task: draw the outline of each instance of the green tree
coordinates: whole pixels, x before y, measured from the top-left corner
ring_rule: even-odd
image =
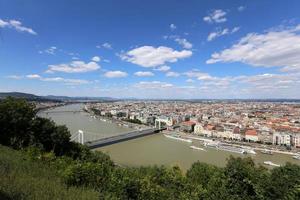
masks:
[[[28,145],[32,139],[32,134],[31,130],[32,124],[36,114],[34,107],[34,105],[27,102],[23,99],[17,99],[10,97],[0,101],[0,140],[1,144],[11,146],[18,149],[24,147]]]
[[[275,200],[279,199],[283,199],[285,196],[287,194],[299,191],[299,187],[300,183],[300,166],[294,164],[288,163],[284,166],[272,169],[271,173],[270,178],[267,185],[266,186],[265,195],[266,199]]]
[[[195,184],[199,184],[200,185],[204,188],[207,188],[207,186],[211,178],[213,178],[216,173],[220,172],[221,169],[212,165],[206,164],[207,163],[202,163],[198,161],[198,162],[193,163],[191,167],[187,172],[186,175],[188,180]]]
[[[261,189],[257,188],[261,173],[260,171],[263,169],[257,169],[253,161],[250,157],[242,159],[243,158],[235,158],[231,156],[227,163],[227,164],[224,170],[225,175],[226,179],[225,186],[229,194],[231,199],[235,199],[238,200],[242,199],[246,200],[259,199],[260,197],[260,193]]]

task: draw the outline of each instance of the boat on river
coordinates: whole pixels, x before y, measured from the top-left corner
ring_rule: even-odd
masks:
[[[190,139],[186,139],[179,136],[175,135],[164,134],[165,137],[177,140],[187,142],[192,143],[192,140]]]
[[[194,146],[193,145],[189,147],[192,149],[204,151],[206,150],[200,147]]]
[[[265,149],[261,151],[262,154],[273,155],[273,152],[271,150]]]
[[[300,154],[296,154],[298,155],[294,155],[293,158],[297,160],[300,160]]]
[[[263,163],[266,165],[277,167],[281,167],[280,166],[279,164],[276,164],[270,161],[264,161]]]
[[[244,149],[247,154],[251,154],[256,155],[257,153],[252,149]]]
[[[237,147],[230,146],[224,145],[219,145],[218,148],[220,150],[227,151],[235,153],[244,154],[248,153],[247,152],[245,149]]]
[[[205,141],[204,146],[207,147],[214,148],[218,148],[218,143],[211,142],[207,142],[207,144]]]

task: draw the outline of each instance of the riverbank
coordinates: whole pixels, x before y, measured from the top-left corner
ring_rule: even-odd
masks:
[[[276,153],[294,156],[294,155],[298,155],[300,151],[297,149],[293,149],[289,151],[285,150],[284,147],[254,143],[224,140],[219,138],[205,138],[203,137],[182,132],[174,131],[164,131],[163,133],[169,134],[170,133],[174,133],[174,132],[178,134],[184,138],[201,141],[202,142],[213,142],[217,141],[221,143],[225,144],[229,146],[241,148],[245,149],[250,148],[257,151],[261,152],[266,150],[272,152],[272,153]],[[107,117],[98,115],[94,115],[93,112],[85,107],[84,111],[88,112],[91,116],[94,116],[99,119],[107,122],[114,123],[120,126],[123,126],[136,129],[137,130],[139,130],[147,128],[152,128],[149,126],[136,124],[132,123],[116,118]]]
[[[244,148],[252,148],[253,150],[260,151],[260,152],[265,150],[269,151],[273,153],[276,153],[288,155],[294,156],[292,155],[297,155],[299,154],[299,150],[295,149],[291,150],[292,151],[283,150],[283,148],[280,149],[280,147],[274,146],[255,143],[243,142],[231,141],[221,140],[217,138],[205,138],[200,136],[192,135],[183,132],[179,132],[180,135],[189,139],[197,140],[203,142],[216,142],[216,141],[221,143],[235,147]]]
[[[101,115],[97,115],[90,109],[89,109],[85,106],[82,110],[89,114],[92,118],[98,119],[104,122],[113,123],[119,126],[125,127],[127,128],[131,128],[136,130],[140,130],[144,129],[153,128],[151,127],[143,124],[139,124],[133,123],[116,118],[110,117],[106,117]]]

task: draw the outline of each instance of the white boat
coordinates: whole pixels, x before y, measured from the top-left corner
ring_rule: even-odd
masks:
[[[192,146],[189,147],[192,149],[198,150],[207,151],[205,149],[198,147],[192,145]]]
[[[261,151],[262,154],[273,155],[273,152],[271,150],[265,149]]]
[[[218,148],[218,144],[217,143],[207,142],[209,143],[204,143],[204,145],[205,147]]]
[[[256,155],[256,152],[252,149],[244,149],[245,153],[252,154]]]
[[[300,160],[300,155],[298,154],[296,155],[294,155],[293,158],[299,160]]]
[[[236,147],[223,145],[221,145],[217,147],[219,148],[217,149],[231,152],[235,153],[244,154],[245,154],[248,152],[244,149]]]
[[[280,167],[280,165],[278,164],[276,164],[270,161],[264,161],[264,164],[267,165],[276,167]]]
[[[186,142],[192,143],[192,140],[190,139],[185,139],[178,136],[173,136],[168,134],[164,134],[165,137],[178,140]]]

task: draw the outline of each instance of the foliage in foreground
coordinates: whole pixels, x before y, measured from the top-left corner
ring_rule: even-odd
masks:
[[[28,157],[24,153],[20,151],[16,151],[6,147],[0,145],[0,199],[18,199],[41,199],[45,200],[50,199],[98,199],[98,194],[96,191],[82,187],[79,188],[75,187],[70,187],[63,183],[59,177],[56,170],[54,170],[45,163],[41,161],[32,160]]]
[[[70,134],[66,127],[57,125],[53,122],[47,119],[38,118],[32,105],[23,100],[8,98],[0,103],[0,143],[27,153],[10,153],[8,148],[0,147],[0,179],[0,198],[13,199],[66,199],[73,197],[77,199],[84,197],[91,199],[95,198],[95,190],[99,199],[186,199],[197,200],[204,199],[213,200],[217,199],[228,200],[235,199],[242,200],[292,200],[300,199],[300,166],[288,163],[284,166],[270,170],[260,166],[256,166],[250,157],[244,159],[230,157],[225,168],[221,168],[198,162],[194,163],[185,175],[178,167],[167,168],[162,166],[142,167],[135,168],[131,167],[122,168],[115,165],[108,156],[100,152],[92,152],[87,147],[71,142],[69,138]]]

